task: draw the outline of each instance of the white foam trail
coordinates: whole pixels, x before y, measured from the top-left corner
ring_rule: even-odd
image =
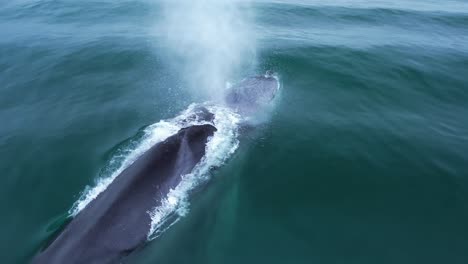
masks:
[[[191,190],[209,178],[209,173],[212,168],[218,167],[224,163],[238,147],[238,126],[241,120],[239,115],[228,108],[207,103],[201,105],[193,104],[191,105],[177,117],[169,120],[163,120],[144,129],[144,136],[136,146],[130,149],[125,150],[124,157],[121,165],[108,176],[100,177],[94,187],[87,187],[81,196],[70,210],[70,214],[74,216],[82,210],[111,184],[116,177],[139,157],[157,143],[163,141],[180,130],[185,127],[210,123],[204,120],[192,119],[197,108],[200,106],[207,108],[215,117],[212,123],[217,129],[213,136],[209,138],[206,146],[205,155],[202,159],[195,167],[191,173],[183,176],[181,181],[175,188],[170,190],[167,196],[162,198],[161,202],[155,201],[155,208],[149,213],[152,220],[150,231],[147,238],[152,239],[165,230],[168,226],[164,227],[165,221],[172,215],[176,215],[176,221],[179,216],[183,216],[188,210],[188,196]],[[121,155],[116,155],[111,160],[109,166],[121,159]]]

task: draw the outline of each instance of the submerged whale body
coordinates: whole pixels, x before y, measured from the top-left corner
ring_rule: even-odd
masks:
[[[275,75],[269,70],[265,75],[249,77],[243,80],[229,90],[225,98],[226,104],[230,107],[236,110],[242,114],[251,114],[260,110],[272,101],[275,97],[279,88],[279,84]]]
[[[182,128],[178,132],[152,147],[118,175],[109,186],[76,215],[57,237],[42,251],[33,259],[33,263],[39,264],[88,263],[114,263],[146,242],[151,228],[151,217],[149,212],[161,204],[163,199],[181,182],[182,176],[190,173],[206,154],[206,144],[217,130],[213,125],[214,114],[204,107],[198,107],[182,121],[188,123],[195,121],[203,123]],[[228,106],[241,114],[250,114],[261,109],[266,104],[273,100],[279,87],[278,80],[269,73],[265,75],[252,77],[245,79],[228,91],[225,100]]]
[[[120,258],[143,244],[147,239],[150,227],[151,219],[149,213],[157,204],[157,197],[161,197],[180,182],[181,176],[191,172],[194,167],[205,154],[205,145],[208,139],[217,129],[211,125],[202,125],[185,128],[162,142],[154,146],[120,174],[109,186],[106,190],[102,193],[77,215],[47,249],[36,256],[33,263],[61,264],[68,263],[114,263]]]

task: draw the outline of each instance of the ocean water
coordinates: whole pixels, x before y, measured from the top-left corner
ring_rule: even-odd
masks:
[[[162,19],[184,9],[184,5],[172,5],[162,1],[140,0],[13,0],[0,3],[0,221],[0,263],[28,263],[54,232],[66,223],[66,218],[86,194],[120,167],[158,122],[176,117],[191,104],[212,100],[206,86],[235,81],[244,76],[272,69],[279,74],[282,87],[279,99],[266,120],[235,137],[238,143],[220,167],[210,172],[209,180],[195,189],[179,221],[125,259],[124,263],[468,263],[468,2],[432,0],[363,1],[339,0],[243,1],[204,9],[207,0],[200,1],[185,24],[174,24]],[[212,31],[217,19],[227,23]]]

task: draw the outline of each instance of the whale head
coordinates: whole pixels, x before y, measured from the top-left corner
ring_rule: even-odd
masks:
[[[278,78],[275,73],[271,71],[267,71],[264,75],[255,76],[246,78],[229,89],[225,97],[225,101],[227,105],[242,114],[253,114],[264,108],[271,103],[271,102],[275,97],[279,89],[279,83]]]

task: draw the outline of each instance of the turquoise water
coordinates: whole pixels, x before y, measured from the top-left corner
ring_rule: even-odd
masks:
[[[242,5],[241,11],[253,15],[249,27],[255,34],[255,62],[237,75],[258,73],[271,68],[280,74],[282,86],[281,97],[268,121],[241,135],[239,148],[226,164],[213,172],[212,180],[200,188],[192,197],[189,213],[162,235],[127,258],[123,263],[468,263],[468,2],[431,0],[395,1],[297,1],[260,1]],[[0,4],[0,170],[3,175],[0,186],[0,258],[2,263],[27,263],[49,237],[64,221],[64,217],[83,191],[113,167],[108,164],[129,141],[139,137],[142,129],[162,119],[174,117],[191,103],[208,99],[189,90],[180,72],[176,70],[158,19],[161,15],[161,3],[156,1],[51,1],[15,0]]]

